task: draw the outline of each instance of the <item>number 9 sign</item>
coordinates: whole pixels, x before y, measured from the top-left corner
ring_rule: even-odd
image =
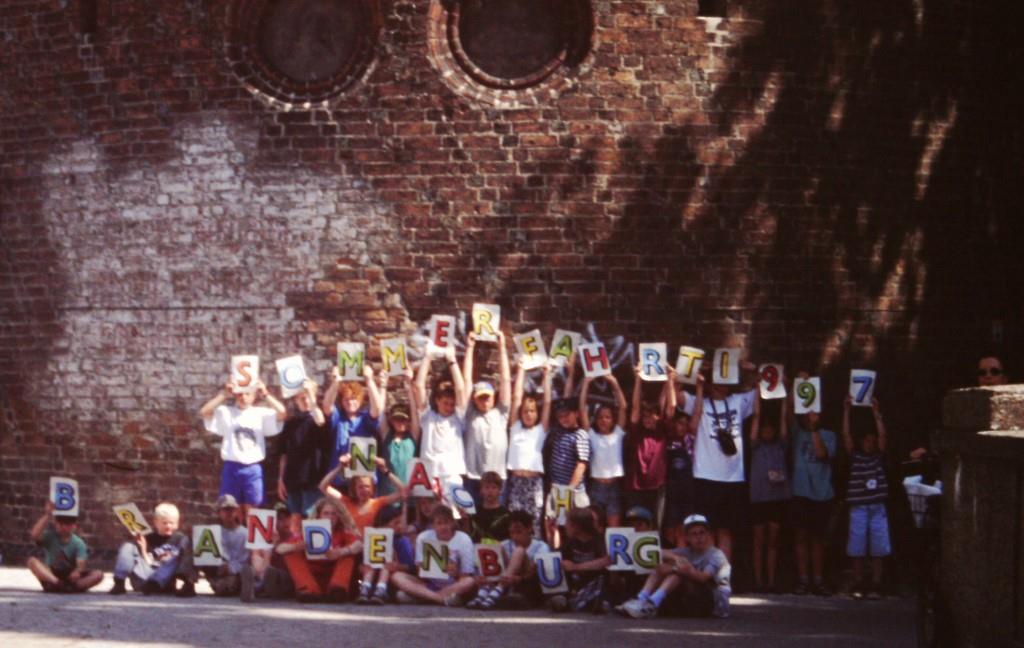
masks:
[[[784,382],[784,368],[782,364],[764,364],[759,367],[760,383],[760,395],[762,399],[776,399],[785,398],[787,394]]]
[[[872,404],[873,396],[876,380],[876,372],[871,370],[857,369],[852,369],[850,375],[849,393],[853,406],[870,407]]]
[[[820,377],[815,376],[807,379],[795,378],[793,387],[794,397],[794,414],[821,413],[821,388]]]

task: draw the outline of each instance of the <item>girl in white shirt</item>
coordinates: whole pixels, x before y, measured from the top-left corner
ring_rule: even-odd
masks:
[[[521,510],[529,513],[534,521],[534,532],[539,535],[541,531],[541,517],[544,499],[543,482],[544,465],[543,460],[543,448],[547,433],[551,407],[551,374],[549,365],[543,366],[543,401],[538,413],[538,398],[536,394],[524,395],[525,370],[523,360],[519,360],[515,379],[510,417],[509,443],[507,459],[508,477],[506,499],[509,511]]]
[[[596,410],[592,427],[588,412],[587,400],[592,379],[588,377],[582,383],[580,399],[580,418],[583,428],[588,430],[591,450],[589,471],[590,477],[587,490],[592,504],[600,505],[604,509],[608,527],[620,526],[622,511],[622,479],[624,475],[623,450],[624,428],[627,412],[627,402],[620,385],[613,374],[603,378],[611,386],[617,405],[600,404]]]

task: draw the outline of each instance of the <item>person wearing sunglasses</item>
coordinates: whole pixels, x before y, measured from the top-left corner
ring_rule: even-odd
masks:
[[[977,385],[982,387],[991,386],[1003,385],[1007,384],[1008,379],[1001,360],[998,356],[992,355],[985,355],[978,360],[977,371]]]

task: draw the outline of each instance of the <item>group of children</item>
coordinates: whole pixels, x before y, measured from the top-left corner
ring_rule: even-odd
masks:
[[[819,414],[793,415],[787,399],[761,402],[754,366],[744,362],[741,387],[714,384],[699,375],[692,393],[680,387],[670,366],[664,383],[644,383],[637,366],[629,402],[615,376],[582,380],[576,395],[576,358],[569,360],[563,393],[554,398],[551,363],[539,367],[541,388],[526,392],[527,365],[520,360],[513,380],[503,334],[491,343],[497,354],[497,385],[475,376],[475,357],[485,343],[470,332],[461,368],[451,348],[441,357],[447,370],[427,388],[435,362],[428,358],[402,376],[408,403],[387,407],[390,378],[365,366],[363,382],[343,381],[336,368],[319,404],[317,384],[308,379],[286,408],[258,379],[250,391],[230,383],[199,410],[207,430],[221,438],[222,473],[218,508],[225,564],[203,570],[215,593],[244,598],[296,595],[301,601],[330,600],[368,603],[416,601],[487,609],[547,604],[552,610],[616,611],[639,619],[670,609],[683,614],[727,616],[734,533],[752,523],[754,585],[758,591],[776,591],[780,528],[789,522],[794,528],[800,593],[825,594],[824,549],[833,508],[832,466],[837,454],[835,433],[821,428]],[[883,556],[889,553],[886,511],[885,430],[876,400],[872,409],[874,425],[853,437],[849,399],[844,409],[842,439],[850,457],[848,554],[855,559],[856,595],[877,596]],[[172,591],[189,597],[200,574],[192,563],[190,539],[179,530],[180,516],[173,504],[163,503],[155,508],[154,531],[120,547],[111,594],[126,592],[126,582],[145,593]],[[85,569],[85,548],[69,520],[56,519],[56,531],[44,531],[46,515],[31,530],[47,556],[29,564],[46,589],[85,590],[103,576]],[[648,575],[611,572],[604,529],[623,526],[661,532],[662,562]],[[263,506],[267,439],[277,436],[279,517],[272,549],[246,549],[244,521],[249,508]],[[363,531],[368,527],[393,529],[393,558],[382,566],[362,564]],[[376,474],[345,477],[355,438],[377,440]],[[330,520],[330,548],[321,560],[307,557],[302,519]],[[505,563],[499,578],[484,579],[478,569],[474,543],[496,544]],[[568,592],[544,595],[547,575],[536,557],[558,551]],[[412,493],[406,486],[415,460],[421,461],[435,488],[428,493]],[[446,547],[445,574],[422,575],[425,553],[437,545]],[[452,502],[452,487],[468,490],[477,509],[471,515]],[[871,558],[871,584],[860,583],[864,559]],[[558,493],[569,493],[567,515]],[[658,394],[643,394],[650,384],[658,385]]]

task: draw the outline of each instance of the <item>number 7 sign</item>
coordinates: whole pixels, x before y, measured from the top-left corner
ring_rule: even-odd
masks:
[[[871,370],[857,369],[852,369],[850,375],[849,394],[852,400],[853,406],[870,407],[872,403],[876,380],[876,372]]]

